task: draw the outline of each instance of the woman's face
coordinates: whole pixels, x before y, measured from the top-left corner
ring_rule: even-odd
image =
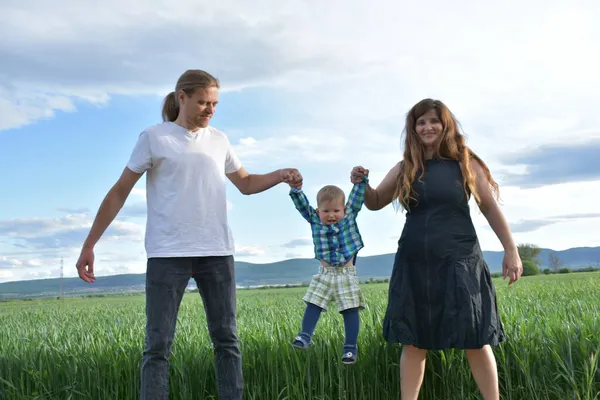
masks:
[[[443,126],[441,121],[438,117],[437,113],[435,109],[431,109],[417,119],[415,130],[422,143],[428,148],[431,148],[438,139],[440,139],[443,131]]]

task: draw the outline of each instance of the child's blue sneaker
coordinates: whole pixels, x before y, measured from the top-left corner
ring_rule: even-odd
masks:
[[[356,363],[358,355],[357,353],[358,347],[357,345],[353,346],[344,346],[344,352],[342,358],[342,362],[347,365],[353,364]]]
[[[304,349],[302,350],[308,349],[311,343],[310,340],[308,340],[301,335],[298,335],[298,336],[294,338],[294,340],[292,344],[295,348],[300,349]]]

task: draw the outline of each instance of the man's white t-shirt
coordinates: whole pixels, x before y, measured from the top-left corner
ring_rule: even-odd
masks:
[[[218,256],[230,255],[234,254],[234,244],[227,217],[226,186],[226,174],[239,170],[242,166],[227,137],[224,133],[210,126],[193,132],[170,121],[146,129],[140,135],[127,165],[130,170],[139,173],[146,172],[147,219],[145,245],[148,258],[159,257]]]

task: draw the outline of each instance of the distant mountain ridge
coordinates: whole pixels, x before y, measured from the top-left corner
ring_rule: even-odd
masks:
[[[307,283],[316,272],[318,267],[318,262],[313,259],[287,259],[279,262],[260,264],[236,261],[236,281],[238,285],[244,287],[266,285],[278,285]],[[63,283],[63,291],[65,295],[83,294],[96,294],[145,290],[145,274],[141,274],[128,274],[98,277],[95,283],[90,285],[77,278],[64,278]],[[34,280],[0,283],[0,298],[54,296],[59,294],[60,282],[59,278]],[[361,280],[389,278],[391,274],[395,253],[360,257],[357,261],[358,275]],[[600,267],[600,247],[578,247],[555,252],[567,268],[575,269],[591,266]],[[491,272],[500,272],[504,252],[500,251],[484,251],[484,257],[490,268]],[[539,258],[543,268],[547,267],[549,253],[555,251],[550,249],[542,249]],[[193,279],[189,285],[194,286]]]

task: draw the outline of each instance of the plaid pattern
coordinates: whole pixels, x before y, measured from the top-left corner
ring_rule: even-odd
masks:
[[[343,267],[327,267],[321,266],[318,274],[314,275],[303,300],[327,310],[328,304],[333,301],[337,304],[337,308],[339,312],[352,308],[358,308],[363,309],[365,306],[365,300],[360,288],[355,266]]]
[[[354,185],[348,198],[346,213],[342,219],[335,224],[323,224],[320,219],[316,211],[310,204],[304,192],[300,189],[291,188],[290,195],[296,208],[300,213],[311,225],[315,256],[316,259],[322,260],[333,266],[341,266],[347,264],[364,246],[356,221],[357,215],[361,209],[364,202],[367,178],[365,177],[362,182]]]

